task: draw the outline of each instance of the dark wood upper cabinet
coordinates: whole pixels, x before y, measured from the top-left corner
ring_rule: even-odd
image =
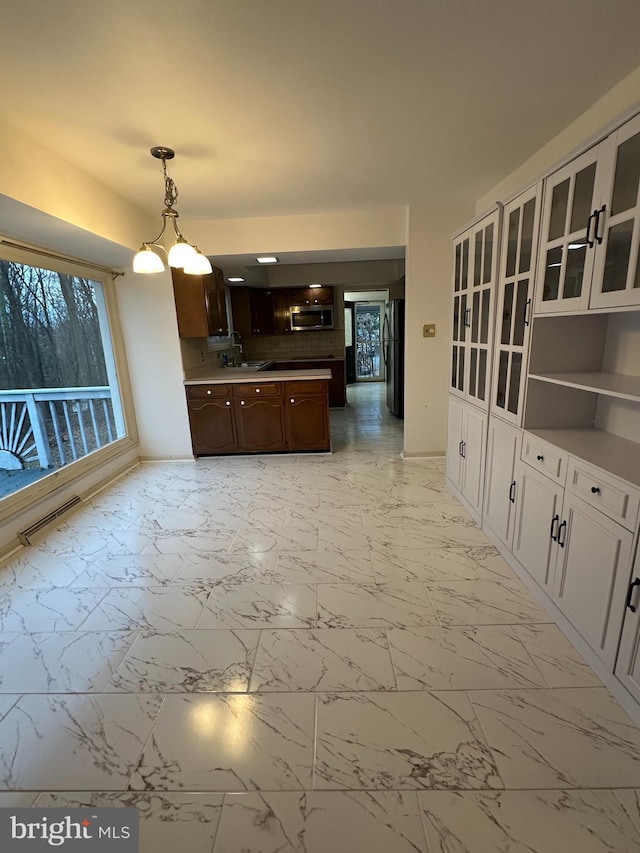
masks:
[[[289,289],[290,299],[290,304],[294,306],[313,305],[333,305],[334,300],[333,291],[333,287],[323,287],[316,288],[307,287],[303,288],[293,288]]]
[[[251,334],[273,334],[275,330],[274,313],[274,302],[271,290],[263,290],[255,288],[249,288],[249,297],[251,324]]]
[[[274,309],[274,330],[276,334],[291,333],[291,325],[290,308],[291,304],[290,297],[290,292],[286,287],[272,290]]]
[[[232,328],[236,331],[243,337],[252,335],[251,317],[249,297],[249,288],[245,286],[235,286],[230,288],[230,295],[232,318]]]
[[[180,338],[198,338],[228,334],[228,325],[225,298],[224,276],[220,269],[214,268],[212,273],[207,275],[186,275],[182,269],[171,269],[179,334]]]

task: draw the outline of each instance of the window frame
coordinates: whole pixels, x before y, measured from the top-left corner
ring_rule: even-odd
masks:
[[[76,262],[69,260],[52,258],[49,254],[39,254],[38,249],[21,250],[6,245],[0,239],[0,255],[2,259],[30,266],[35,266],[97,282],[102,286],[125,428],[125,434],[112,442],[50,473],[12,494],[0,499],[0,524],[35,504],[46,499],[59,489],[68,486],[138,447],[139,443],[132,392],[127,365],[125,347],[118,312],[114,278],[109,270],[83,266],[81,261]]]

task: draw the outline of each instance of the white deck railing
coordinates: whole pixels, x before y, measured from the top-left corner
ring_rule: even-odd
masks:
[[[37,461],[41,468],[61,467],[111,442],[120,432],[114,414],[111,390],[107,385],[94,387],[29,389],[0,391],[0,469],[20,469],[28,462]]]

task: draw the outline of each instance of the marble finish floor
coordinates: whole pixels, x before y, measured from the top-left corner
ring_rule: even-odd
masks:
[[[443,459],[401,460],[402,424],[385,411],[381,385],[350,388],[351,407],[332,413],[333,455],[260,457],[141,464],[33,545],[0,567],[0,805],[134,805],[140,809],[142,853],[344,853],[495,853],[636,853],[640,848],[640,733],[445,487]]]

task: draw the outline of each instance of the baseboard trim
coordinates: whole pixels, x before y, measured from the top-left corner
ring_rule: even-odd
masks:
[[[445,458],[445,451],[434,451],[414,452],[410,452],[402,451],[401,455],[403,459],[438,458]]]

